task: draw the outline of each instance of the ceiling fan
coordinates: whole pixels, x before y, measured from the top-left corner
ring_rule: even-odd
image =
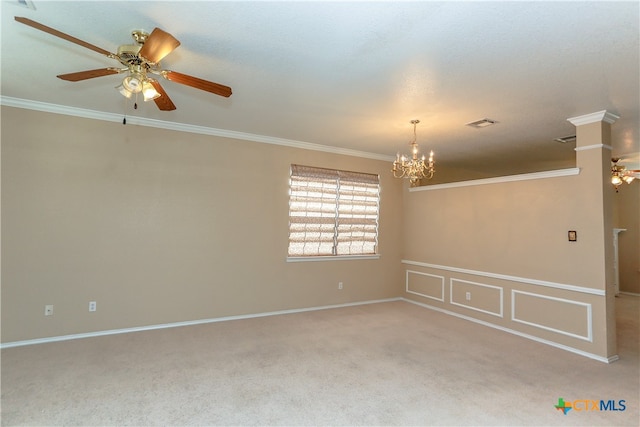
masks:
[[[622,159],[618,158],[611,158],[612,163],[611,174],[612,172],[611,182],[614,186],[617,193],[619,185],[620,185],[624,182],[630,184],[636,179],[640,179],[640,170],[629,170],[623,165],[617,163]]]
[[[160,68],[160,61],[180,45],[179,41],[170,34],[156,27],[150,34],[143,31],[135,30],[131,34],[136,44],[119,46],[117,53],[113,53],[74,37],[24,17],[15,17],[16,21],[89,49],[118,61],[124,67],[110,67],[58,75],[60,79],[75,82],[93,78],[122,73],[128,74],[117,88],[121,94],[128,98],[141,93],[145,101],[153,99],[158,108],[163,111],[176,110],[175,106],[158,81],[148,75],[160,76],[170,81],[189,86],[225,97],[229,97],[233,93],[230,87],[177,72]]]

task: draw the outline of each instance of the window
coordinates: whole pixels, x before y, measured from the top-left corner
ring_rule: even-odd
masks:
[[[319,168],[297,165],[291,165],[290,184],[289,237],[288,256],[293,257],[368,255],[375,255],[377,251],[380,188],[378,175]]]

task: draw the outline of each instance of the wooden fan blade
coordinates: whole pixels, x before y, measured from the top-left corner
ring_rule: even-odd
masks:
[[[139,52],[139,56],[141,56],[152,63],[157,63],[181,44],[181,43],[170,34],[156,27],[147,38]]]
[[[63,39],[79,45],[97,52],[106,56],[113,56],[113,54],[103,49],[84,41],[44,25],[37,22],[24,17],[15,17],[15,20],[21,23],[50,34]]]
[[[69,81],[75,82],[93,78],[105,76],[115,74],[119,74],[120,70],[113,68],[104,68],[102,69],[97,69],[59,75],[57,77],[64,80]]]
[[[232,90],[230,87],[184,74],[172,71],[166,71],[161,74],[167,79],[174,82],[190,86],[195,88],[213,93],[221,96],[228,97],[232,94]]]
[[[153,99],[159,109],[162,111],[168,111],[175,110],[176,107],[166,93],[163,88],[158,81],[153,79],[149,79],[150,83],[154,86],[155,90],[161,95],[160,97]]]

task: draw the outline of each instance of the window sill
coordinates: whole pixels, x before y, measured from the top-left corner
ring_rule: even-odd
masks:
[[[343,255],[335,256],[331,255],[325,256],[309,256],[287,257],[285,262],[301,262],[324,261],[332,261],[355,260],[372,260],[380,258],[380,254],[375,254],[373,255]]]

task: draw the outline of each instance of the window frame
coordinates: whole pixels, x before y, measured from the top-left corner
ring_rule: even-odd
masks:
[[[381,192],[380,178],[378,174],[356,172],[291,164],[289,172],[289,193],[287,262],[345,260],[379,259],[379,227]],[[292,253],[292,233],[307,233],[306,224],[318,227],[318,252],[325,251],[330,247],[331,253],[313,253],[308,255]],[[373,246],[373,253],[338,253],[346,248],[350,251],[354,242],[367,246]],[[357,235],[357,228],[361,228],[362,240],[349,238],[353,232]],[[318,221],[292,221],[293,218],[323,218]],[[363,220],[356,223],[354,227],[344,225],[353,222],[354,218]],[[351,209],[342,213],[340,207],[347,207]],[[295,191],[301,191],[297,196],[293,195]],[[354,184],[361,189],[353,189]],[[311,193],[321,193],[307,197]],[[343,191],[343,187],[352,189]],[[292,206],[297,202],[297,209]],[[303,188],[312,189],[305,192]],[[340,237],[348,236],[346,240]],[[314,239],[308,241],[315,243]]]

